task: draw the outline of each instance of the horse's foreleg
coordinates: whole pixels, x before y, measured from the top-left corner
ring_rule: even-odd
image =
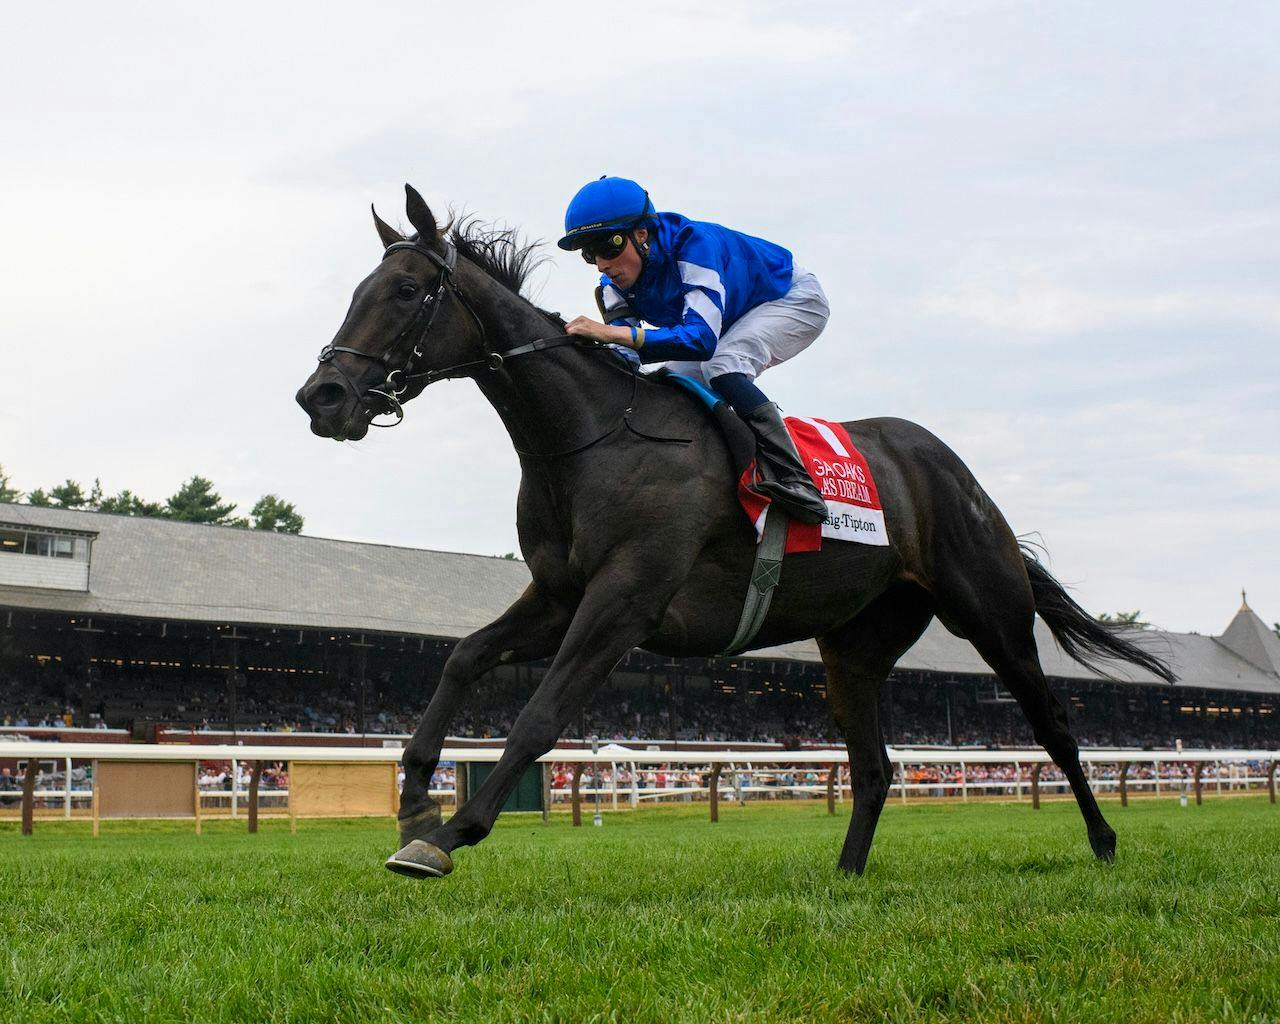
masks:
[[[457,708],[476,679],[499,664],[524,662],[552,655],[558,649],[571,620],[569,612],[550,602],[531,584],[520,597],[499,619],[460,641],[447,660],[437,688],[402,758],[405,775],[399,818],[401,845],[429,834],[441,821],[439,806],[429,795],[430,780],[437,766],[446,734]]]
[[[486,780],[449,821],[434,828],[424,839],[415,837],[387,862],[388,869],[415,876],[443,875],[452,869],[450,853],[459,846],[476,844],[489,834],[502,806],[526,769],[551,748],[592,692],[607,679],[617,662],[652,633],[675,585],[639,586],[635,574],[615,566],[616,571],[600,573],[584,595],[553,664],[512,727],[503,754]],[[645,575],[646,582],[662,576]]]

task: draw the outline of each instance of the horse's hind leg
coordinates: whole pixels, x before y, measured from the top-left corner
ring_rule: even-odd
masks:
[[[892,765],[887,756],[879,719],[880,687],[899,658],[915,643],[933,616],[930,596],[913,584],[898,584],[878,597],[853,620],[818,641],[828,679],[827,692],[833,715],[846,740],[850,764],[854,809],[839,863],[840,870],[863,874],[879,816],[891,785]]]
[[[974,564],[971,548],[966,570],[949,572],[934,588],[940,615],[955,623],[1017,700],[1033,730],[1035,739],[1066,775],[1086,824],[1088,837],[1095,856],[1104,861],[1114,860],[1116,835],[1103,816],[1081,767],[1077,742],[1069,731],[1066,709],[1049,688],[1041,667],[1034,635],[1034,599],[1021,554],[1010,532],[1006,542],[997,544],[988,561]]]

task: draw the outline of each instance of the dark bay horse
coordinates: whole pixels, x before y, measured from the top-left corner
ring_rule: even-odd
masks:
[[[468,227],[443,231],[421,196],[407,185],[407,215],[417,234],[407,239],[374,215],[385,258],[356,289],[346,319],[297,396],[317,435],[341,440],[363,438],[376,415],[394,413],[436,379],[471,377],[500,416],[519,455],[522,472],[517,511],[520,546],[533,580],[504,615],[457,644],[403,759],[405,778],[399,822],[402,849],[387,862],[391,869],[421,877],[448,874],[453,850],[485,839],[522,772],[550,748],[623,656],[636,647],[667,656],[712,656],[725,649],[735,632],[754,555],[756,533],[737,503],[729,448],[697,401],[678,389],[636,377],[609,350],[567,343],[560,318],[540,310],[518,293],[532,258],[509,234]],[[892,776],[878,717],[881,683],[934,617],[972,644],[1021,705],[1037,739],[1068,778],[1097,858],[1113,859],[1116,840],[1086,781],[1064,708],[1045,682],[1032,630],[1037,611],[1066,652],[1081,661],[1116,658],[1174,681],[1163,662],[1091,619],[1018,541],[1001,514],[959,458],[928,430],[907,421],[879,417],[844,424],[873,469],[892,541],[888,547],[829,541],[820,552],[788,557],[772,607],[753,647],[816,637],[826,671],[831,710],[847,744],[855,806],[838,866],[861,874]],[[427,792],[454,711],[480,675],[498,665],[548,657],[554,661],[512,728],[496,769],[447,822]]]

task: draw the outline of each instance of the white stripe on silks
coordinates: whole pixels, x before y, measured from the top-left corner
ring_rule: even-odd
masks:
[[[815,429],[837,455],[848,458],[850,454],[835,433],[825,424],[810,418],[802,417],[796,417],[801,421],[808,424]]]
[[[606,285],[604,289],[605,309],[608,311],[625,304],[625,298],[615,286],[611,285]]]
[[[691,309],[698,313],[711,328],[717,340],[721,336],[722,314],[709,295],[700,288],[695,288],[684,295],[684,303],[686,310]]]
[[[677,265],[682,281],[689,285],[703,288],[719,294],[722,307],[725,300],[725,290],[720,277],[716,271],[699,265],[684,261],[677,261]]]

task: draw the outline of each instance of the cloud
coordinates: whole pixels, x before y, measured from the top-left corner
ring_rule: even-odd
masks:
[[[976,283],[963,283],[944,293],[925,296],[919,306],[924,315],[962,319],[992,330],[1055,337],[1105,329],[1112,330],[1172,321],[1238,322],[1271,329],[1280,327],[1280,295],[1247,291],[1151,292],[1144,294],[1106,293],[1054,285],[1044,280],[1015,282],[1006,291]]]
[[[291,397],[379,255],[367,204],[400,221],[404,180],[414,181],[439,211],[456,204],[553,239],[568,195],[605,170],[643,179],[660,204],[779,240],[820,276],[833,304],[830,328],[810,350],[760,381],[789,411],[844,416],[899,414],[924,422],[960,451],[1018,529],[1042,529],[1060,567],[1097,609],[1138,607],[1170,627],[1216,629],[1242,582],[1264,614],[1280,617],[1278,553],[1266,512],[1280,506],[1273,437],[1280,436],[1280,328],[1274,282],[1280,274],[1280,202],[1273,175],[1280,149],[1280,75],[1273,52],[1280,12],[1260,2],[1196,11],[1145,1],[1130,5],[912,4],[723,5],[709,12],[666,0],[628,18],[585,4],[343,7],[225,4],[215,8],[27,5],[8,19],[0,91],[7,155],[0,169],[0,463],[27,489],[70,476],[162,497],[198,471],[245,505],[270,490],[298,503],[316,533],[497,553],[513,549],[518,465],[499,420],[471,384],[441,385],[412,405],[405,426],[344,447],[312,438]],[[590,271],[553,249],[539,301],[569,314],[592,310]]]

